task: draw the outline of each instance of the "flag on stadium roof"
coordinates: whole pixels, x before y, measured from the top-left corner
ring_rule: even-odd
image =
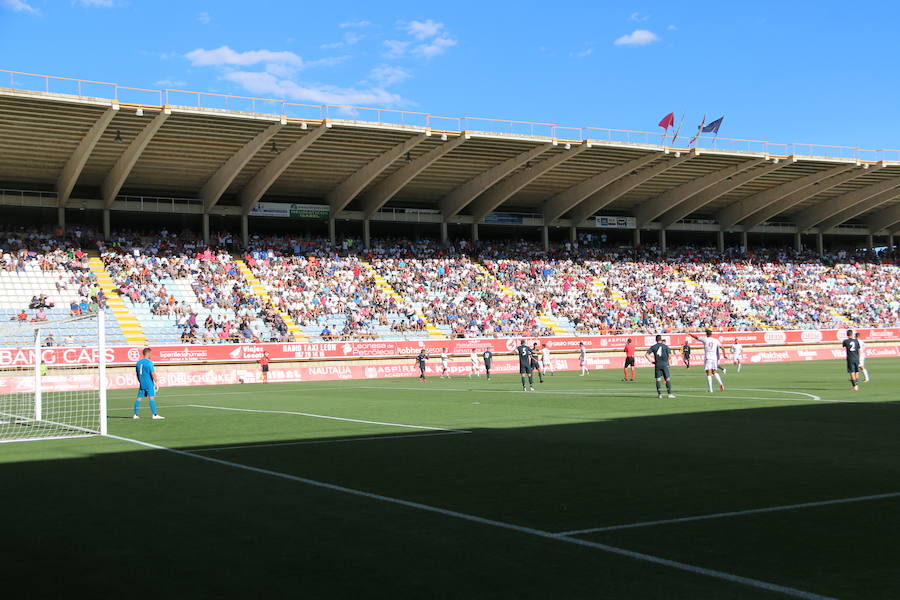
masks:
[[[705,121],[706,115],[704,114],[703,118],[700,125],[698,125],[697,129],[697,133],[691,138],[688,145],[693,145],[701,133],[704,129],[705,125]]]
[[[670,112],[662,118],[658,125],[666,130],[670,127],[674,125],[674,112]]]
[[[684,120],[685,113],[683,113],[677,129],[675,131],[673,135],[672,144],[673,146],[677,139],[682,125]]]
[[[724,116],[716,120],[703,127],[701,131],[702,133],[706,133],[711,132],[717,134],[724,118]]]

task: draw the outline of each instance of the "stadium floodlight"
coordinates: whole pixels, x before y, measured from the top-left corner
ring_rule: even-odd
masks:
[[[86,315],[43,322],[16,322],[0,328],[0,339],[6,347],[12,346],[8,363],[0,367],[0,442],[24,441],[102,435],[107,434],[105,312],[100,311]],[[75,338],[76,345],[67,347],[65,353],[77,363],[62,365],[58,359],[64,354],[53,346],[44,346],[50,334]]]

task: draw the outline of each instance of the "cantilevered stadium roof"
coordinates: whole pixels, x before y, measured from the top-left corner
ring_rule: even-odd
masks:
[[[19,204],[38,192],[41,202],[64,206],[75,201],[113,210],[133,210],[133,196],[175,198],[180,211],[219,214],[249,214],[259,201],[328,205],[332,217],[374,220],[387,209],[424,209],[446,223],[477,223],[494,213],[526,213],[532,223],[584,227],[596,214],[633,217],[638,229],[665,229],[698,221],[723,231],[763,231],[775,225],[796,232],[900,233],[900,152],[702,137],[692,148],[662,146],[660,133],[561,127],[555,125],[469,118],[442,118],[421,113],[329,106],[309,106],[277,101],[168,90],[136,90],[109,84],[43,77],[0,71],[0,189],[0,203]]]

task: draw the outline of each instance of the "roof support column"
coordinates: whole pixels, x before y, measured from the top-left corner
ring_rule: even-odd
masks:
[[[742,253],[746,255],[748,251],[748,231],[741,231],[741,247]]]
[[[477,222],[473,222],[471,228],[471,240],[473,244],[478,242],[479,240],[478,227],[478,223]]]
[[[577,241],[577,229],[575,225],[571,225],[569,229],[569,239],[571,243],[576,243]]]
[[[448,225],[446,221],[442,221],[440,224],[440,237],[442,245],[446,246],[449,245],[448,229]]]
[[[820,257],[824,255],[824,235],[820,230],[816,235],[816,241],[817,253]]]
[[[547,225],[543,225],[541,231],[543,248],[545,252],[549,251],[549,228]]]
[[[802,242],[801,235],[799,231],[798,231],[794,233],[794,250],[799,253],[802,249]]]
[[[61,230],[65,231],[66,222],[65,219],[65,206],[58,206],[57,212],[57,216],[58,226]]]
[[[202,231],[203,241],[205,245],[209,244],[210,237],[209,222],[209,213],[204,212],[202,215]]]
[[[867,247],[870,251],[874,251],[874,237],[871,233],[867,235]]]
[[[333,217],[328,218],[329,239],[332,246],[336,245],[336,219]]]
[[[717,248],[719,253],[724,253],[725,244],[724,243],[724,231],[720,230],[717,233]]]
[[[640,247],[641,243],[641,237],[640,230],[636,228],[633,231],[633,247],[636,251]]]
[[[894,240],[894,236],[893,232],[889,232],[887,240],[887,244],[888,248],[894,248],[895,244]]]
[[[242,246],[245,250],[249,245],[249,216],[245,214],[241,214],[241,236]]]
[[[103,209],[102,220],[103,238],[108,241],[111,236],[111,222],[110,224],[111,216],[111,212],[109,208]]]
[[[659,229],[659,243],[660,249],[662,253],[666,253],[667,250],[666,231],[665,229]]]
[[[118,104],[112,104],[97,120],[86,134],[70,157],[57,179],[56,186],[58,197],[59,206],[65,206],[78,179],[86,163],[109,124],[119,109]]]
[[[112,204],[131,171],[146,147],[172,112],[168,107],[164,109],[148,124],[138,134],[120,156],[103,181],[101,188],[104,207],[109,208]]]
[[[363,242],[365,250],[370,248],[370,221],[368,218],[364,218],[362,223],[363,227]]]

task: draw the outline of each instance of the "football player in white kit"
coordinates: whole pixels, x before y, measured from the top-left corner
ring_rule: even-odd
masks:
[[[583,342],[579,342],[579,363],[581,370],[580,376],[583,376],[589,372],[586,366],[586,353]]]
[[[442,351],[440,355],[441,364],[442,370],[441,374],[441,378],[450,378],[448,362],[447,348],[442,348]]]
[[[713,390],[712,380],[714,376],[719,385],[721,391],[726,391],[721,378],[718,373],[718,360],[721,349],[721,345],[719,340],[713,337],[712,331],[708,329],[705,332],[706,338],[701,338],[693,334],[690,334],[693,338],[702,343],[704,348],[704,369],[706,373],[708,382],[708,392],[712,394]]]
[[[859,369],[863,374],[865,382],[869,382],[870,379],[867,368],[865,367],[866,353],[866,346],[865,342],[861,338],[859,332],[855,332],[855,338],[859,344]]]
[[[480,377],[479,360],[478,354],[473,350],[470,354],[470,368],[468,377],[471,378],[473,374],[477,377]]]
[[[736,366],[738,372],[740,372],[742,367],[743,353],[743,349],[742,344],[739,343],[735,337],[731,347],[731,350],[733,361]]]
[[[550,376],[555,374],[552,363],[550,350],[546,344],[544,344],[541,349],[542,365],[542,369],[545,373],[549,372]]]

